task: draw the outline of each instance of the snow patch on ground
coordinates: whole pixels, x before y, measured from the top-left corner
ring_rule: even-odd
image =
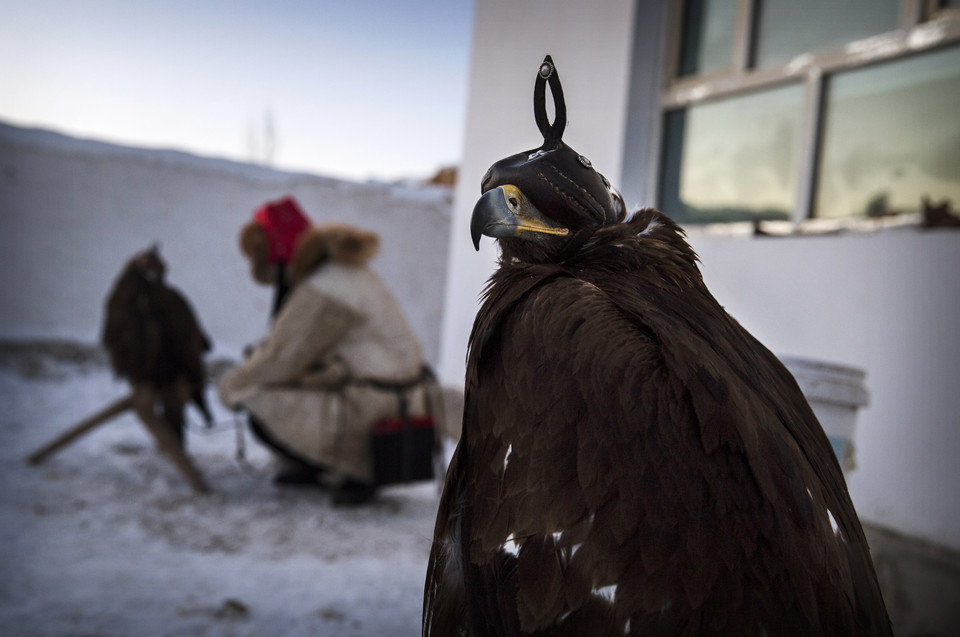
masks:
[[[173,636],[288,635],[419,635],[423,580],[438,498],[436,483],[386,489],[371,506],[352,509],[333,508],[328,494],[320,490],[275,487],[271,482],[271,455],[246,433],[246,461],[239,461],[233,416],[222,408],[211,391],[208,397],[218,425],[205,432],[195,411],[189,413],[188,450],[216,493],[196,497],[166,460],[157,454],[147,432],[132,415],[125,414],[89,433],[37,466],[28,466],[24,457],[81,419],[127,392],[126,385],[113,379],[102,358],[51,352],[29,355],[0,348],[0,525],[0,635],[169,635]]]

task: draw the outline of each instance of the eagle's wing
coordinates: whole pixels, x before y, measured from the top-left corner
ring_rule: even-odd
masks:
[[[149,283],[136,273],[132,265],[127,265],[106,299],[102,339],[116,374],[135,384],[147,383],[160,389],[181,378],[186,379],[191,386],[201,388],[206,380],[202,357],[211,345],[188,301],[178,290],[160,283]]]
[[[700,284],[695,290],[640,289],[635,279],[606,275],[598,280],[556,276],[508,301],[491,297],[479,315],[471,345],[462,437],[442,502],[425,597],[425,634],[457,634],[449,627],[464,626],[464,634],[486,634],[488,626],[517,626],[527,632],[559,626],[559,634],[617,634],[627,628],[640,634],[679,634],[703,630],[718,634],[814,634],[835,630],[848,634],[870,631],[870,604],[879,601],[879,591],[862,592],[861,579],[873,570],[860,528],[826,439],[796,385],[775,358],[729,318]]]
[[[202,353],[210,350],[212,345],[208,335],[204,331],[191,305],[187,299],[180,291],[173,287],[164,286],[164,304],[169,323],[173,332],[189,340],[193,348]]]
[[[109,355],[113,371],[120,377],[135,383],[152,380],[156,374],[155,363],[156,351],[163,348],[156,345],[155,334],[159,331],[153,320],[148,286],[128,265],[121,274],[105,301],[105,311],[102,332],[102,342]]]
[[[210,339],[203,330],[192,308],[187,300],[177,289],[166,286],[157,290],[155,304],[158,316],[162,316],[165,344],[174,355],[173,365],[175,373],[184,375],[194,384],[203,384],[205,376],[203,365],[203,356],[211,347]]]
[[[209,426],[213,420],[204,393],[207,375],[203,357],[212,347],[211,340],[204,331],[187,298],[174,287],[165,286],[157,292],[159,305],[164,319],[166,346],[171,362],[171,377],[186,379],[190,390],[190,399],[201,413]]]

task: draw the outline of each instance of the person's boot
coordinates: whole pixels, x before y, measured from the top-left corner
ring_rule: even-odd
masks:
[[[339,485],[334,489],[332,498],[334,506],[353,506],[363,504],[370,501],[374,498],[376,491],[376,487],[370,484],[347,480]]]
[[[322,486],[320,481],[321,473],[316,468],[305,465],[289,465],[277,471],[273,477],[273,481],[276,485],[285,486]]]

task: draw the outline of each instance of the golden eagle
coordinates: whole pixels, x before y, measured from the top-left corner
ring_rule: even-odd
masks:
[[[425,582],[423,628],[424,636],[603,635],[890,635],[891,630],[864,534],[828,440],[794,379],[776,357],[725,312],[704,285],[694,253],[677,224],[656,210],[641,210],[626,220],[622,197],[586,160],[560,140],[566,121],[561,84],[549,55],[537,75],[533,102],[544,145],[496,162],[485,175],[471,225],[475,244],[483,234],[499,239],[501,257],[473,326],[468,353],[462,435],[446,478]],[[551,87],[556,115],[551,125],[545,110],[546,83]]]
[[[179,291],[165,284],[166,265],[160,255],[158,246],[154,246],[135,255],[128,260],[107,298],[102,340],[116,375],[129,381],[133,387],[148,389],[156,404],[153,410],[170,429],[181,447],[183,443],[184,409],[186,402],[192,400],[209,423],[211,419],[203,394],[206,377],[203,356],[211,347],[210,340],[201,328],[188,302]]]

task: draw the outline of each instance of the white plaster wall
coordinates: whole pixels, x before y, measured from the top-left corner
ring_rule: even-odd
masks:
[[[767,239],[694,236],[690,239],[701,255],[705,279],[719,301],[776,354],[800,356],[864,368],[872,402],[858,414],[856,436],[858,468],[848,477],[851,494],[863,519],[960,550],[960,337],[960,232],[905,228],[869,234]],[[564,140],[587,157],[616,184],[621,184],[620,165],[630,171],[634,196],[651,196],[651,177],[634,174],[641,165],[653,170],[645,150],[624,148],[623,138],[655,142],[656,130],[625,130],[630,59],[632,42],[632,2],[596,3],[540,0],[517,3],[493,0],[477,3],[462,178],[455,195],[440,371],[448,384],[462,384],[466,344],[483,284],[493,268],[496,253],[492,241],[484,240],[477,255],[469,240],[468,218],[479,193],[479,178],[496,159],[541,144],[532,113],[533,77],[544,52],[553,54],[564,85],[569,121]],[[647,78],[634,78],[630,106],[649,114],[659,98]],[[637,0],[637,23],[661,28],[663,16],[659,0]],[[640,118],[652,129],[656,118]]]
[[[848,486],[861,518],[960,550],[960,268],[960,231],[899,228],[870,233],[820,237],[766,238],[691,236],[691,241],[701,258],[703,276],[714,295],[736,319],[770,349],[780,355],[796,355],[865,369],[870,404],[858,412],[855,436],[857,467],[848,477]]]
[[[613,0],[601,2],[556,2],[552,0],[482,0],[476,4],[465,140],[465,151],[455,196],[449,248],[450,256],[442,337],[440,375],[446,383],[462,386],[467,340],[484,283],[493,270],[497,251],[491,239],[482,240],[480,253],[475,252],[469,234],[469,218],[480,193],[480,179],[492,163],[511,154],[540,146],[543,141],[535,123],[533,108],[534,79],[545,54],[552,55],[562,82],[569,120],[563,138],[573,148],[591,159],[595,167],[614,183],[619,183],[626,114],[628,66],[633,3],[629,0]]]
[[[272,301],[272,288],[254,284],[238,245],[238,231],[263,202],[289,194],[295,196],[313,221],[343,220],[380,233],[383,247],[373,266],[390,285],[422,341],[429,361],[437,363],[451,203],[450,189],[354,183],[174,152],[127,148],[0,124],[0,336],[8,338],[60,337],[98,343],[104,299],[127,257],[158,240],[169,266],[168,281],[185,292],[215,344],[215,353],[238,358],[243,347],[261,338],[266,329]]]

